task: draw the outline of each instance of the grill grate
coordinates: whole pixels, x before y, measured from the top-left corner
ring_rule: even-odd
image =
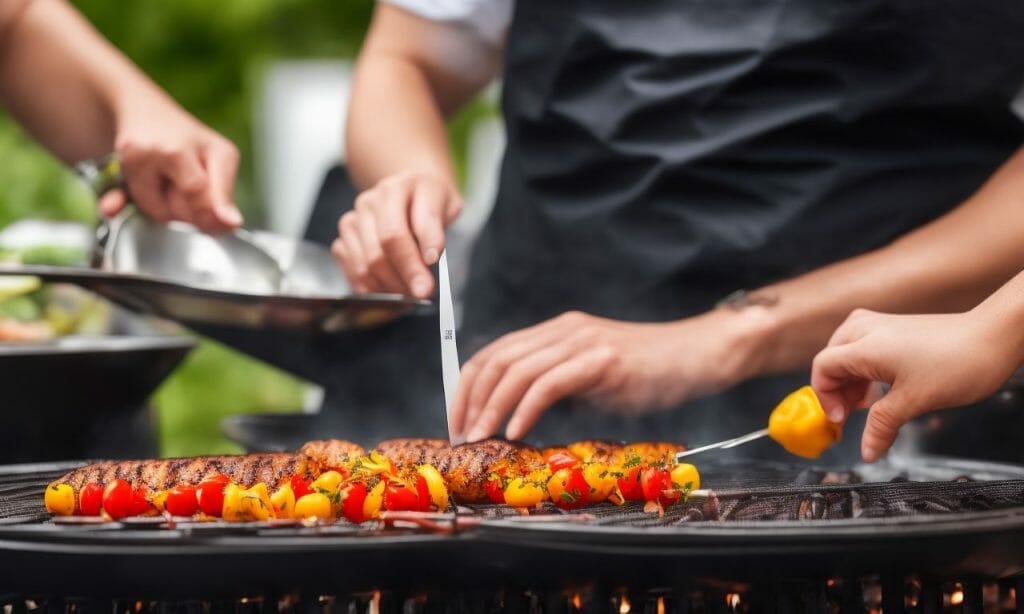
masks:
[[[327,526],[272,526],[267,523],[180,523],[174,528],[161,527],[161,519],[85,526],[48,522],[42,506],[42,488],[70,466],[0,467],[0,614],[39,612],[187,613],[252,612],[534,612],[538,614],[590,612],[947,612],[1024,612],[1017,600],[1023,585],[1011,576],[1024,572],[1024,477],[989,464],[972,472],[957,464],[890,470],[879,483],[880,473],[788,467],[777,463],[702,463],[703,482],[716,491],[667,508],[662,516],[645,512],[641,504],[584,508],[585,523],[549,504],[527,519],[504,506],[475,506],[464,511],[470,518],[455,535],[435,535],[400,523],[383,530],[378,522],[357,527],[343,522]],[[455,529],[452,515],[445,515],[439,524]],[[975,475],[1002,479],[972,482]]]
[[[645,512],[641,503],[628,503],[619,507],[605,504],[586,508],[580,512],[589,515],[595,525],[649,527],[708,521],[781,521],[853,519],[900,519],[913,516],[1009,509],[1024,506],[1024,478],[990,481],[974,481],[967,475],[941,482],[912,482],[906,472],[897,472],[886,482],[863,483],[861,475],[854,471],[838,471],[816,468],[797,469],[781,463],[732,462],[708,463],[702,470],[704,483],[716,486],[709,496],[692,497],[690,501],[667,508],[663,516]],[[41,523],[49,519],[42,504],[41,493],[47,484],[81,463],[45,467],[11,466],[0,474],[0,525]],[[477,505],[460,508],[460,512],[488,519],[517,519],[520,513],[505,506]],[[568,514],[549,503],[533,511],[533,515],[564,515]],[[266,528],[260,523],[253,523],[253,530]],[[954,466],[945,472],[946,476],[956,471]],[[231,530],[236,533],[240,529],[236,524]]]

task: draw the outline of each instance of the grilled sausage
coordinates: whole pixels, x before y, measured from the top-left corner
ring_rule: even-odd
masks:
[[[92,464],[72,471],[58,479],[55,483],[67,483],[78,492],[91,481],[105,486],[117,479],[127,480],[134,488],[143,485],[154,491],[164,490],[180,485],[195,485],[211,475],[224,474],[234,483],[247,487],[263,482],[272,489],[297,474],[307,479],[314,478],[321,473],[320,463],[303,454],[279,453],[275,454],[253,454],[241,456],[212,456],[156,460],[105,461]]]
[[[316,461],[326,469],[341,470],[350,470],[357,459],[366,453],[364,448],[358,444],[338,439],[321,440],[309,441],[300,448],[299,453],[307,455]]]

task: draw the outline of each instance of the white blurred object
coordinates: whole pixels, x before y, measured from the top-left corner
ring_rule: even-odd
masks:
[[[11,224],[3,228],[0,232],[0,247],[15,250],[21,250],[39,246],[63,247],[79,249],[85,254],[91,249],[95,239],[95,233],[92,228],[76,222],[65,222],[49,220],[25,219]]]
[[[463,195],[465,203],[463,212],[447,231],[447,243],[451,281],[455,304],[455,318],[457,325],[462,320],[462,296],[467,276],[472,248],[482,227],[490,215],[497,191],[500,165],[505,145],[504,124],[500,118],[496,117],[476,123],[471,130],[467,147],[467,177]]]
[[[254,150],[262,194],[267,205],[268,228],[276,233],[295,238],[302,236],[323,178],[327,169],[343,160],[344,122],[347,112],[352,76],[351,62],[321,60],[277,61],[267,69],[256,110]]]

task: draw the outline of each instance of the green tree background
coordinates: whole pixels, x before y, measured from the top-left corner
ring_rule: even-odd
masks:
[[[253,178],[253,101],[267,65],[278,58],[353,58],[361,45],[373,7],[373,0],[134,0],[74,0],[74,4],[109,39],[194,115],[234,141],[244,155],[235,197],[251,225],[260,226],[264,210]],[[297,410],[301,404],[302,384],[289,376],[214,343],[205,341],[160,389],[152,401],[159,418],[162,452],[166,455],[222,452],[236,449],[218,431],[222,416],[233,413]],[[66,168],[27,138],[7,116],[0,117],[0,228],[25,216],[95,222],[94,202]],[[461,153],[468,126],[487,109],[478,105],[459,116],[452,126],[453,146]]]

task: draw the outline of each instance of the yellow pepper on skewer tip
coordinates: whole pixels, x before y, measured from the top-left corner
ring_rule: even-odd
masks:
[[[785,397],[772,412],[769,419],[768,432],[769,436],[789,452],[795,455],[811,459],[818,458],[826,449],[840,440],[842,433],[841,425],[831,422],[826,415],[816,394],[810,386],[804,386]]]

